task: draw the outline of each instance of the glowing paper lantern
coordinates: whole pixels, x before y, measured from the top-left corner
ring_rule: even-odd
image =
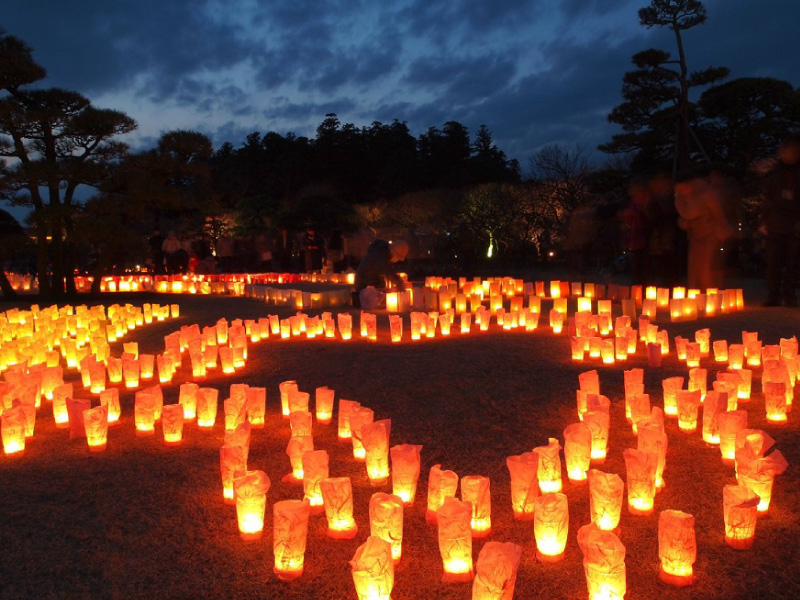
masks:
[[[433,524],[437,524],[437,512],[447,498],[454,498],[458,487],[459,478],[455,472],[448,470],[442,470],[440,464],[436,464],[430,470],[428,480],[427,509],[426,514],[426,522]]]
[[[629,402],[630,414],[630,419],[632,423],[632,428],[633,432],[638,434],[638,422],[645,419],[649,418],[651,411],[651,407],[649,394],[637,394],[630,398]]]
[[[318,514],[323,512],[323,500],[320,486],[320,482],[329,477],[329,457],[327,451],[323,450],[313,450],[304,453],[301,458],[302,462],[303,474],[304,497],[308,502],[310,506],[311,514]]]
[[[339,403],[338,418],[338,431],[337,433],[339,441],[343,441],[350,440],[352,436],[350,425],[350,416],[361,406],[359,402],[345,399],[340,399]]]
[[[266,388],[262,387],[248,387],[245,393],[245,404],[247,419],[253,428],[263,428],[265,423],[266,397]]]
[[[2,423],[0,429],[5,455],[12,455],[24,453],[25,447],[25,440],[26,418],[24,410],[21,406],[17,406],[3,410],[2,417]]]
[[[138,359],[122,358],[122,371],[125,387],[129,389],[139,387],[139,363]]]
[[[590,428],[592,439],[591,458],[592,462],[602,463],[606,459],[610,420],[609,415],[606,411],[589,411],[584,416],[584,423]]]
[[[184,421],[191,421],[195,419],[197,414],[197,399],[199,387],[196,383],[185,383],[180,385],[179,400],[179,404],[183,407],[184,415]]]
[[[155,413],[156,407],[156,397],[152,393],[140,391],[135,394],[134,415],[135,419],[136,435],[140,437],[154,435],[156,417]]]
[[[274,572],[281,580],[288,581],[296,579],[302,575],[304,566],[304,558],[306,545],[310,507],[306,500],[284,500],[274,503],[273,508],[273,538]]]
[[[372,485],[381,485],[389,479],[389,442],[391,427],[391,420],[384,419],[365,424],[361,428],[361,437],[364,448],[367,473]]]
[[[652,513],[656,487],[656,473],[658,462],[658,454],[647,452],[636,449],[626,449],[623,453],[626,465],[628,498],[628,511],[634,515],[646,515]]]
[[[758,512],[763,513],[768,511],[772,495],[774,476],[783,473],[789,465],[780,451],[774,451],[765,456],[759,456],[751,445],[746,442],[744,446],[736,451],[736,470],[739,483],[752,491],[759,496]]]
[[[663,380],[662,382],[664,409],[664,414],[667,416],[677,416],[678,412],[677,401],[677,392],[682,389],[684,381],[684,377],[671,377]]]
[[[741,485],[726,485],[723,489],[723,505],[725,528],[725,541],[731,548],[743,550],[751,548],[754,540],[758,511],[759,496],[749,489]]]
[[[562,559],[567,540],[569,517],[567,496],[560,493],[545,493],[535,499],[534,533],[537,549],[537,558],[543,562],[555,562]]]
[[[689,433],[696,431],[701,400],[701,394],[700,390],[691,391],[683,390],[677,392],[676,400],[678,412],[678,424],[681,431]]]
[[[584,557],[583,563],[589,596],[589,600],[623,600],[626,592],[625,547],[613,532],[600,530],[596,524],[592,523],[580,528],[578,532],[578,542]]]
[[[332,420],[335,391],[327,387],[317,387],[315,391],[315,400],[316,418],[319,423],[326,424]]]
[[[165,405],[162,410],[162,417],[161,421],[164,438],[164,444],[167,446],[173,446],[180,445],[182,441],[182,437],[184,420],[184,407],[179,404]]]
[[[369,504],[370,530],[372,536],[376,536],[390,543],[391,547],[391,555],[395,563],[400,560],[402,553],[403,525],[403,503],[399,496],[378,492],[371,497]]]
[[[351,435],[351,439],[353,451],[353,456],[358,460],[364,460],[366,453],[363,445],[362,434],[362,427],[373,422],[374,418],[374,410],[364,407],[360,407],[351,413],[349,418]]]
[[[782,382],[767,381],[763,383],[763,391],[765,406],[767,420],[774,423],[785,423],[788,419],[788,409],[786,401],[786,385]]]
[[[107,419],[109,426],[114,425],[119,423],[121,412],[119,397],[119,388],[110,388],[100,392],[100,401],[102,406],[106,406],[108,411],[107,415]]]
[[[534,454],[537,456],[538,462],[537,475],[539,483],[539,487],[542,493],[557,492],[562,490],[560,451],[561,447],[556,438],[549,438],[548,445],[539,447],[533,449]],[[462,500],[463,498],[463,479],[462,481]]]
[[[211,428],[215,425],[218,408],[218,390],[214,388],[199,388],[197,391],[197,424],[199,428]]]
[[[327,536],[336,539],[351,539],[356,535],[358,528],[353,517],[353,504],[352,487],[350,479],[346,477],[328,478],[322,480],[319,485],[328,524]]]
[[[68,383],[55,387],[54,392],[52,406],[55,424],[57,428],[65,428],[69,427],[69,416],[67,408],[67,399],[73,396],[73,383]],[[0,403],[0,408],[2,408],[2,403]]]
[[[292,437],[305,436],[312,436],[313,419],[312,414],[307,411],[295,411],[290,414],[290,428]]]
[[[658,532],[660,571],[659,575],[661,580],[671,585],[680,586],[692,585],[694,579],[693,574],[693,565],[696,559],[697,548],[695,530],[695,520],[693,516],[687,513],[675,510],[665,510],[659,514]]]
[[[470,503],[450,497],[446,499],[436,513],[437,517],[439,548],[443,563],[443,573],[442,582],[447,583],[472,581],[473,575],[472,546],[472,533],[471,529],[472,509]]]
[[[314,450],[313,437],[309,436],[290,437],[286,452],[290,460],[292,472],[284,477],[281,481],[291,483],[302,483],[304,476],[302,457],[304,453]]]
[[[503,543],[491,541],[485,543],[480,552],[475,567],[475,578],[473,582],[472,595],[472,600],[512,600],[514,593],[517,573],[523,549],[519,545],[509,542]]]
[[[537,475],[538,458],[532,451],[516,456],[508,457],[506,463],[510,473],[511,483],[511,499],[513,512],[516,519],[521,520],[532,520],[534,516],[534,502],[539,493],[539,487]],[[588,464],[588,451],[587,453],[587,466]]]
[[[390,447],[391,465],[391,473],[393,489],[393,494],[400,497],[405,506],[413,506],[415,498],[417,485],[420,472],[420,461],[421,445],[403,444]]]
[[[617,529],[620,520],[624,489],[624,483],[619,475],[606,473],[592,468],[589,473],[590,514],[591,522],[596,524],[599,529],[610,531]]]
[[[592,436],[592,431],[588,424],[582,423],[575,423],[568,426],[564,431],[564,451],[566,467],[569,480],[575,483],[582,482],[586,480],[591,460]],[[512,499],[513,497],[513,475],[512,477]]]
[[[263,471],[253,470],[233,479],[234,494],[238,525],[241,538],[245,541],[251,541],[260,539],[263,531],[266,502],[266,496],[271,484],[269,478]]]
[[[728,403],[727,398],[727,394],[716,391],[711,391],[707,393],[703,408],[702,431],[703,440],[708,444],[714,445],[719,444],[719,415],[726,412]]]
[[[106,449],[108,426],[108,411],[106,406],[99,406],[98,407],[83,411],[83,420],[87,441],[90,451],[95,452],[103,451]]]
[[[225,444],[220,449],[220,467],[223,490],[223,497],[226,504],[234,504],[234,491],[233,482],[237,472],[244,473],[247,469],[248,448],[244,446],[232,445]]]
[[[153,379],[154,373],[154,368],[155,356],[150,354],[143,354],[139,356],[140,375],[140,379],[148,381]]]
[[[470,503],[472,508],[472,516],[471,525],[473,538],[482,538],[488,536],[491,532],[491,504],[490,481],[488,477],[476,475],[466,476],[461,478],[461,497],[462,501]]]
[[[359,547],[350,563],[354,583],[359,600],[391,600],[391,593],[394,583],[394,562],[391,555],[391,545],[385,540],[377,536],[372,535],[367,538],[366,542]]]
[[[734,411],[721,413],[718,418],[720,449],[724,464],[733,464],[735,458],[737,433],[742,430],[746,429],[748,425],[748,415],[747,411],[738,411]]]

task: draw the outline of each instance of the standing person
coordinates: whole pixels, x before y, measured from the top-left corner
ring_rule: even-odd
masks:
[[[150,248],[151,258],[153,260],[154,272],[157,275],[164,274],[165,271],[164,260],[165,255],[163,249],[164,238],[159,228],[154,228],[152,234],[148,240],[148,244]]]
[[[631,258],[631,284],[636,285],[647,285],[647,256],[649,240],[651,231],[650,208],[650,195],[646,180],[635,179],[630,182],[628,190],[630,198],[629,204],[622,211],[622,222],[625,232],[626,245]]]
[[[762,219],[761,230],[766,236],[767,278],[768,296],[765,306],[778,306],[782,300],[786,306],[797,306],[795,269],[797,265],[798,239],[800,232],[800,136],[796,134],[784,140],[779,149],[777,164],[767,177],[761,194],[762,204]]]
[[[392,265],[394,263],[402,262],[408,254],[408,244],[404,241],[400,240],[390,243],[382,239],[376,239],[370,244],[364,257],[360,262],[355,277],[355,285],[354,304],[360,307],[360,294],[365,288],[370,287],[380,290],[387,288],[391,282],[400,291],[404,291],[405,286],[401,278],[397,273]]]
[[[688,176],[677,183],[675,190],[675,206],[679,216],[679,226],[687,232],[688,240],[688,286],[705,292],[708,288],[719,288],[720,284],[722,253],[720,247],[733,236],[733,228],[727,220],[719,197],[705,179],[697,176]]]
[[[314,227],[308,227],[303,239],[302,247],[304,251],[305,267],[306,272],[318,271],[322,269],[322,264],[323,250],[321,245],[321,241],[317,235]]]
[[[179,268],[179,253],[181,249],[181,242],[177,237],[175,231],[169,231],[167,237],[162,244],[162,250],[165,256],[166,268],[166,272],[169,274],[174,274],[178,272]]]

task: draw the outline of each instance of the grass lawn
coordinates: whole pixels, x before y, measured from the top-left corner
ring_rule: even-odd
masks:
[[[271,480],[263,540],[249,544],[239,540],[234,508],[222,503],[218,453],[223,439],[223,418],[209,434],[187,422],[182,447],[164,448],[159,426],[155,437],[136,438],[133,425],[133,393],[122,393],[122,423],[109,431],[108,450],[90,455],[84,440],[69,442],[68,430],[56,429],[48,405],[39,411],[35,435],[21,458],[0,457],[0,599],[43,598],[298,598],[331,599],[356,598],[348,562],[369,533],[367,502],[374,491],[391,491],[391,482],[380,488],[371,487],[363,464],[354,461],[350,446],[337,442],[335,425],[314,425],[315,448],[329,451],[331,476],[352,477],[358,534],[354,540],[336,541],[327,538],[325,516],[311,517],[303,577],[293,583],[281,583],[272,572],[271,505],[278,500],[302,497],[302,487],[279,482],[290,470],[285,448],[290,435],[288,421],[280,416],[278,383],[294,378],[305,392],[327,384],[337,396],[355,400],[375,410],[375,418],[392,418],[391,444],[422,444],[422,468],[415,506],[406,510],[402,560],[396,570],[393,599],[471,599],[471,584],[442,584],[436,530],[424,521],[428,470],[437,462],[461,475],[477,474],[491,477],[493,533],[488,540],[512,541],[524,547],[514,597],[522,600],[588,597],[575,532],[589,521],[588,487],[564,483],[570,506],[570,534],[564,561],[552,565],[536,562],[532,523],[513,520],[506,457],[545,444],[576,420],[575,395],[580,371],[598,368],[602,393],[612,400],[608,459],[599,469],[626,477],[622,453],[637,442],[623,415],[623,369],[647,366],[642,351],[622,366],[604,367],[597,362],[572,363],[567,335],[553,336],[545,327],[533,333],[503,332],[493,325],[490,333],[390,344],[386,315],[379,316],[379,342],[269,339],[250,346],[248,365],[232,376],[212,375],[202,384],[220,388],[220,414],[231,382],[267,387],[267,425],[252,434],[249,468],[265,470]],[[699,434],[681,434],[674,419],[666,421],[669,444],[665,481],[651,516],[630,516],[623,507],[620,538],[627,549],[628,599],[673,598],[797,598],[800,590],[800,487],[796,473],[800,460],[800,415],[796,409],[785,426],[766,423],[758,372],[754,379],[748,426],[767,430],[791,465],[785,474],[777,476],[769,515],[759,519],[753,550],[736,551],[724,545],[722,487],[734,482],[733,467],[723,466],[718,447],[706,447]],[[220,318],[254,318],[288,311],[237,298],[142,295],[125,298],[130,302],[180,303],[181,318],[135,330],[124,341],[138,340],[141,353],[161,353],[164,335],[186,324],[211,325]],[[695,515],[698,547],[695,586],[682,589],[668,587],[658,580],[657,512],[664,509],[679,509]],[[713,338],[741,342],[741,330],[759,331],[766,344],[800,333],[800,311],[754,308],[738,314],[667,326],[671,335],[693,336],[694,330],[710,326]],[[645,387],[655,405],[661,405],[661,379],[688,373],[672,352],[661,369],[646,369]],[[165,403],[178,402],[178,386],[190,373],[187,357],[173,384],[164,386]],[[704,359],[711,383],[718,367]],[[473,542],[475,561],[485,540]],[[120,341],[112,346],[115,356],[122,352]]]

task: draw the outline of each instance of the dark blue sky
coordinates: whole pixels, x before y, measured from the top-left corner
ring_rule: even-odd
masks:
[[[529,157],[542,145],[579,143],[592,150],[617,130],[605,120],[610,109],[620,101],[621,79],[634,52],[651,46],[674,50],[671,33],[639,27],[637,12],[648,0],[273,0],[124,0],[29,0],[4,3],[0,27],[26,41],[48,73],[46,84],[79,90],[99,106],[123,110],[138,121],[140,129],[127,140],[136,147],[148,146],[166,129],[181,128],[202,129],[218,145],[227,140],[238,146],[250,131],[311,134],[327,112],[337,112],[342,121],[362,125],[396,118],[407,121],[414,135],[448,120],[461,121],[474,133],[480,124],[487,124],[499,146],[526,166]],[[800,3],[795,0],[707,0],[708,23],[684,34],[690,67],[729,66],[732,78],[769,75],[800,85],[800,52],[794,51],[800,26]]]

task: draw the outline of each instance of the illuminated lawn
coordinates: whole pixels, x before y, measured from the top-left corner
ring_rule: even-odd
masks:
[[[328,539],[325,516],[311,517],[303,577],[286,584],[273,575],[272,506],[275,501],[302,497],[302,487],[279,481],[291,470],[285,451],[289,435],[288,420],[280,417],[278,383],[294,378],[305,392],[329,385],[339,397],[357,400],[375,411],[375,419],[392,418],[391,444],[422,444],[422,467],[415,506],[406,510],[401,562],[396,569],[393,599],[471,598],[471,584],[443,584],[436,528],[425,523],[428,470],[436,463],[461,475],[485,475],[491,478],[492,534],[473,543],[474,561],[486,540],[514,542],[523,546],[515,599],[587,598],[576,531],[589,521],[588,487],[568,483],[564,469],[564,491],[569,501],[569,533],[564,560],[554,564],[537,561],[532,523],[513,520],[506,458],[547,444],[549,436],[563,441],[563,428],[577,421],[575,394],[579,372],[598,368],[602,393],[612,400],[608,459],[599,469],[626,477],[622,451],[636,447],[636,439],[624,417],[622,370],[647,366],[643,352],[621,366],[605,367],[598,362],[572,363],[567,335],[553,336],[545,326],[533,333],[501,331],[495,324],[489,333],[390,343],[386,314],[378,316],[380,342],[270,339],[250,346],[248,365],[231,376],[213,375],[203,383],[220,389],[220,416],[231,382],[267,387],[266,428],[253,430],[248,468],[264,470],[271,479],[263,539],[247,544],[240,539],[234,508],[223,503],[218,461],[224,430],[221,417],[211,432],[199,431],[195,423],[185,424],[183,445],[165,449],[158,425],[155,437],[136,438],[133,423],[133,393],[122,390],[122,424],[110,430],[107,451],[91,455],[84,440],[68,441],[68,430],[56,429],[49,411],[40,409],[35,434],[21,458],[0,457],[0,598],[357,598],[348,563],[369,534],[367,506],[374,491],[391,492],[391,483],[372,488],[363,463],[354,461],[350,445],[336,441],[336,425],[314,425],[315,448],[329,451],[331,476],[352,478],[358,534],[351,540]],[[667,419],[669,447],[664,489],[656,496],[653,516],[631,516],[623,506],[619,537],[627,549],[627,598],[795,598],[799,584],[797,541],[800,537],[800,489],[796,474],[800,459],[798,408],[783,426],[766,422],[759,380],[754,381],[748,427],[766,429],[790,464],[789,470],[776,478],[769,514],[758,521],[754,549],[739,552],[724,545],[722,487],[734,482],[733,469],[722,464],[719,448],[705,446],[699,433],[680,433],[675,419]],[[140,353],[162,352],[164,335],[186,324],[211,325],[221,317],[245,319],[292,312],[241,298],[141,296],[127,301],[181,304],[181,318],[134,331],[125,341],[139,340]],[[658,513],[667,508],[695,515],[698,547],[695,586],[685,589],[667,587],[658,580]],[[675,325],[663,324],[671,333],[694,337],[694,330],[710,326],[713,338],[740,342],[742,329],[759,332],[766,344],[800,333],[800,313],[790,310],[749,309],[742,313]],[[661,405],[661,379],[688,372],[674,357],[674,346],[662,369],[645,369],[645,387],[654,405]],[[164,387],[165,404],[177,402],[179,385],[191,372],[187,360],[173,383]],[[718,368],[706,359],[710,383]],[[116,356],[122,351],[120,342],[111,346]]]

